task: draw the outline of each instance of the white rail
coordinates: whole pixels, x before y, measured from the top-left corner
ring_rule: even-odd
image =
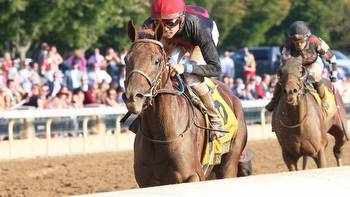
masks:
[[[240,178],[226,179],[210,181],[191,183],[180,184],[163,186],[146,188],[104,193],[98,193],[90,195],[81,195],[81,197],[87,197],[91,196],[98,197],[121,196],[126,197],[137,197],[182,196],[184,197],[203,196],[261,196],[278,197],[315,196],[347,196],[350,192],[350,166],[345,167],[331,168],[292,172],[287,172],[275,174],[252,176]]]
[[[24,110],[18,110],[4,111],[0,112],[0,118],[4,119],[8,121],[8,140],[0,142],[0,159],[7,159],[23,157],[31,157],[47,155],[58,155],[76,153],[82,153],[104,151],[110,151],[132,149],[132,142],[133,137],[127,136],[124,145],[116,145],[112,147],[107,146],[106,140],[114,139],[108,144],[115,144],[120,142],[120,119],[127,111],[126,107],[121,106],[119,107],[91,107],[76,109],[46,109],[40,110],[36,109]],[[73,119],[77,117],[83,117],[83,133],[82,140],[70,138],[64,139],[51,139],[51,125],[55,118],[59,118],[62,117],[69,117]],[[260,111],[260,119],[261,125],[250,125],[248,129],[249,131],[248,140],[257,140],[270,138],[274,138],[276,136],[271,131],[270,125],[265,125],[265,111],[264,107],[270,100],[255,100],[253,101],[242,101],[242,107],[246,110]],[[46,119],[46,135],[45,139],[41,139],[35,138],[35,133],[25,139],[18,140],[14,140],[14,132],[13,132],[15,123],[31,125],[35,118],[42,118]],[[92,119],[97,119],[104,115],[115,115],[115,135],[118,139],[108,137],[106,133],[100,132],[99,136],[88,136],[88,122]],[[59,144],[65,144],[64,148],[59,148]],[[95,141],[102,140],[103,144],[99,144]],[[103,126],[97,128],[102,131]],[[64,149],[68,147],[70,149]]]

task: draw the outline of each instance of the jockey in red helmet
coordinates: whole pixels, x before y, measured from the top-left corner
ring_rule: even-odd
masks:
[[[172,52],[171,57],[169,62],[178,74],[184,74],[185,80],[197,94],[207,109],[207,111],[212,128],[217,131],[216,133],[219,137],[225,134],[219,130],[222,130],[221,122],[221,117],[217,110],[216,110],[208,88],[204,81],[204,77],[218,77],[221,72],[219,57],[216,45],[217,45],[219,34],[215,23],[208,13],[206,9],[196,6],[185,5],[184,0],[153,0],[151,7],[151,17],[144,22],[144,26],[148,27],[162,23],[164,28],[163,33],[163,39],[168,43],[174,43],[177,47]],[[192,62],[178,63],[185,52],[190,52]]]
[[[306,67],[310,73],[309,77],[322,100],[324,108],[328,108],[329,105],[325,97],[324,86],[321,79],[324,66],[322,58],[328,62],[332,65],[332,72],[330,78],[331,82],[336,82],[337,78],[337,70],[336,57],[332,52],[327,44],[320,38],[312,34],[307,24],[303,21],[296,21],[289,27],[288,36],[286,41],[282,47],[281,53],[282,59],[282,65],[290,58],[301,57],[302,61],[302,65]],[[277,103],[279,96],[281,92],[281,88],[279,84],[277,84],[274,91],[273,97],[271,101],[266,107],[267,111],[272,111]]]

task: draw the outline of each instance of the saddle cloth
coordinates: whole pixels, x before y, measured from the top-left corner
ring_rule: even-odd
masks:
[[[219,93],[216,87],[215,83],[208,78],[205,78],[205,81],[211,91],[211,95],[214,101],[216,109],[219,111],[222,121],[222,126],[224,130],[229,131],[227,134],[219,138],[215,138],[212,142],[209,137],[211,135],[209,130],[206,131],[206,141],[201,161],[202,165],[213,165],[220,164],[221,160],[221,156],[229,151],[231,143],[231,139],[235,137],[237,133],[238,127],[238,121],[234,113],[226,102]],[[206,115],[206,124],[209,128],[209,120]]]
[[[307,86],[310,91],[311,94],[317,102],[322,110],[322,114],[325,119],[328,119],[334,116],[336,112],[337,108],[335,100],[335,95],[330,91],[328,87],[324,87],[325,91],[325,100],[328,104],[329,106],[326,110],[322,105],[322,101],[319,95],[313,87],[312,85],[308,86]]]

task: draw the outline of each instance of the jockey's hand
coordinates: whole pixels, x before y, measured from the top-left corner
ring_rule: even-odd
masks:
[[[334,83],[337,81],[337,71],[332,71],[330,78],[330,80],[333,84]]]
[[[183,74],[185,70],[185,66],[182,64],[172,64],[171,67],[173,67],[175,71],[179,74]]]
[[[331,83],[331,87],[333,91],[336,89],[337,75],[337,71],[332,71],[330,78]]]

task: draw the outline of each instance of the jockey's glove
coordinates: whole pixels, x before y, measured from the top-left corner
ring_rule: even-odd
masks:
[[[335,70],[333,70],[330,77],[330,81],[332,82],[336,82],[337,80],[337,71]]]
[[[178,74],[183,74],[185,71],[185,66],[182,64],[173,64],[171,65]]]

